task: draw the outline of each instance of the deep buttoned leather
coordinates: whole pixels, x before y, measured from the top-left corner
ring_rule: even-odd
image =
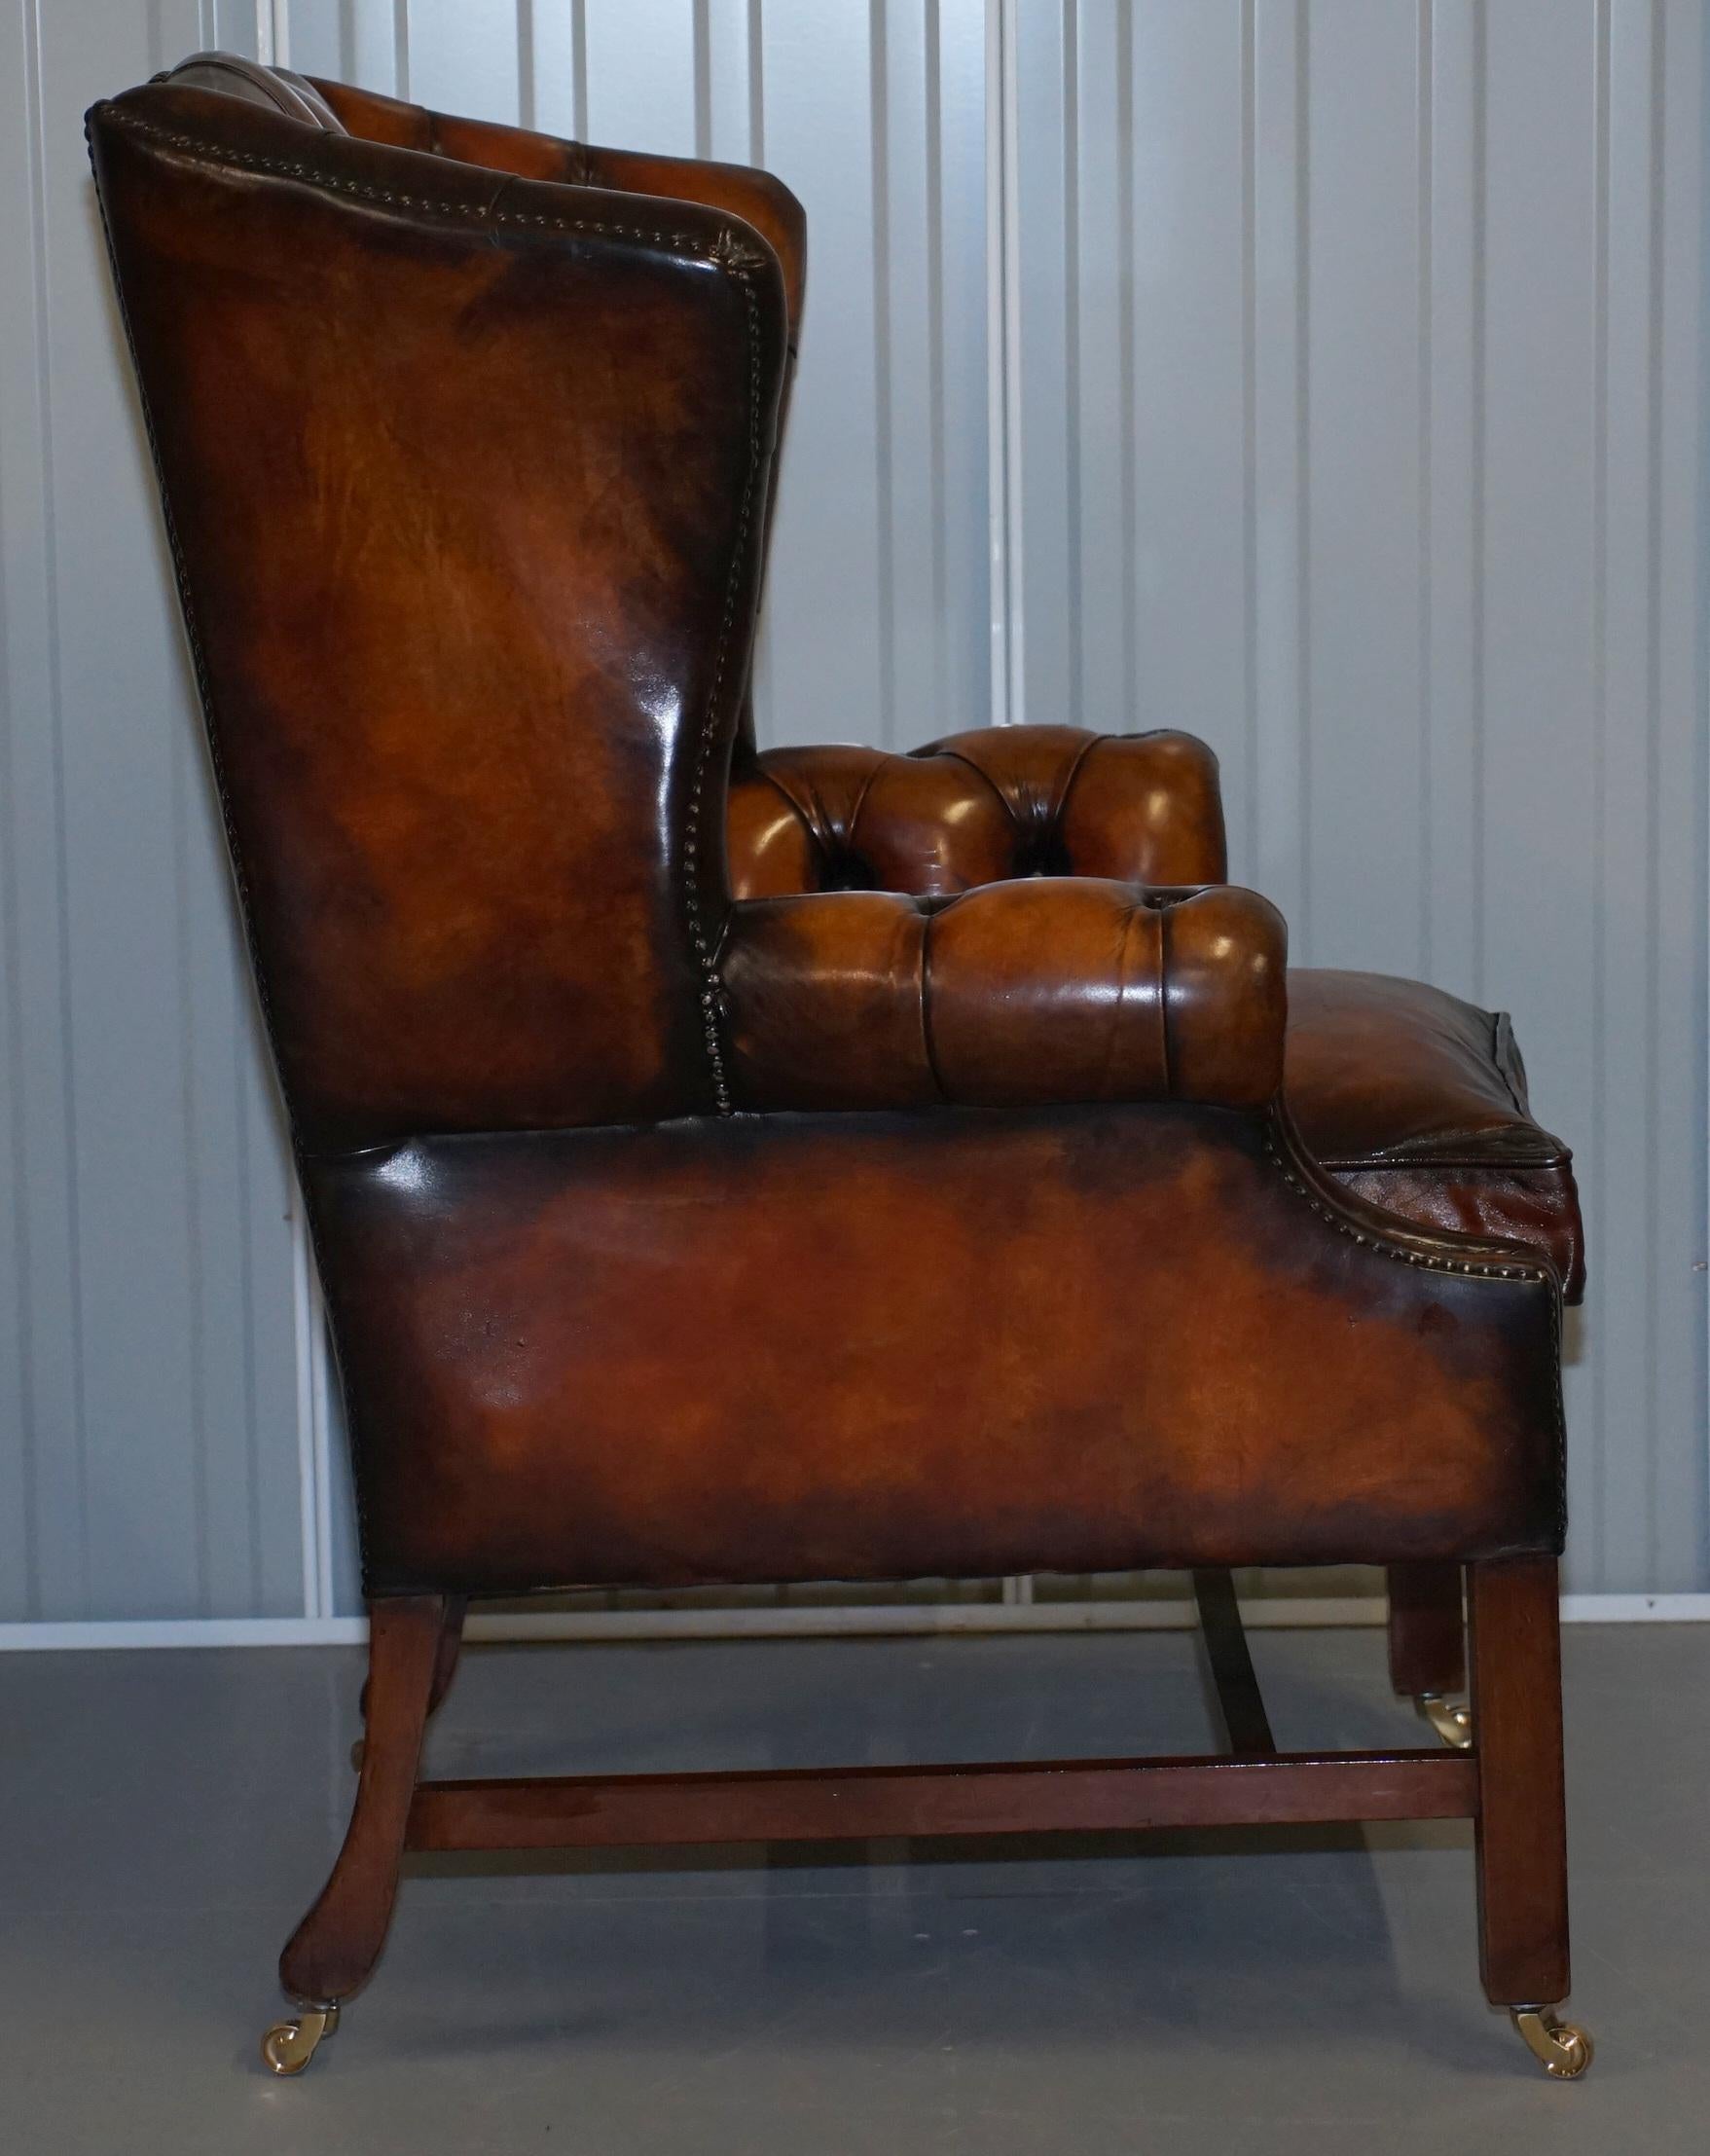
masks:
[[[90,114],[91,148],[155,451],[254,963],[305,1180],[352,1428],[365,1579],[372,1594],[1185,1564],[1472,1558],[1560,1547],[1559,1287],[1579,1263],[1567,1160],[1529,1119],[1516,1059],[1492,1021],[1429,990],[1306,974],[1289,1010],[1282,921],[1227,877],[1214,757],[1185,735],[1096,736],[1051,725],[955,735],[908,757],[858,749],[754,752],[744,718],[780,420],[806,262],[800,205],[766,174],[559,142],[209,55]]]
[[[740,1105],[758,1109],[915,1107],[949,1102],[980,1106],[1174,1099],[1262,1108],[1282,1083],[1287,939],[1280,915],[1256,895],[1223,886],[1184,893],[1072,876],[990,884],[939,902],[876,891],[753,900],[734,907],[721,964],[733,1087]]]
[[[959,734],[901,756],[854,746],[768,750],[737,769],[729,793],[731,889],[740,899],[854,888],[942,897],[1001,879],[1037,874],[1081,876],[1146,885],[1181,886],[1222,883],[1227,871],[1217,759],[1201,741],[1174,731],[1111,737],[1062,726],[1029,725]]]
[[[1583,1297],[1583,1229],[1569,1150],[1530,1116],[1524,1070],[1508,1020],[1420,983],[1368,973],[1295,969],[1283,996],[1279,949],[1257,962],[1266,932],[1239,891],[1158,914],[1151,937],[1127,926],[1170,894],[1047,901],[992,895],[975,911],[993,924],[988,964],[977,970],[986,1053],[947,1078],[939,1046],[947,920],[932,902],[1020,877],[1124,877],[1145,885],[1222,877],[1225,847],[1215,756],[1191,737],[1172,733],[1112,737],[1050,725],[963,734],[901,756],[849,746],[766,751],[738,773],[730,790],[730,879],[738,903],[724,959],[738,1096],[749,1107],[871,1107],[1032,1099],[1188,1098],[1241,1104],[1279,1080],[1268,1030],[1287,1000],[1287,1096],[1308,1148],[1345,1188],[1419,1225],[1526,1243],[1548,1258],[1572,1301]],[[1192,924],[1216,925],[1223,971],[1214,995],[1160,994],[1163,950]],[[1167,1007],[1179,1013],[1176,1059],[1145,1014]],[[855,892],[916,894],[927,905],[850,901]],[[1226,1050],[1212,1067],[1197,1054],[1206,1025]],[[804,905],[784,893],[845,894]],[[1043,945],[1024,926],[1053,922]]]

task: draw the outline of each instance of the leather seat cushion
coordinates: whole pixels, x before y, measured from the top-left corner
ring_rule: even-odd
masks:
[[[1421,982],[1364,972],[1297,968],[1290,974],[1285,1093],[1306,1147],[1340,1182],[1367,1200],[1419,1224],[1520,1241],[1542,1251],[1556,1265],[1568,1301],[1580,1301],[1584,1288],[1583,1236],[1570,1151],[1531,1117],[1523,1064],[1507,1014],[1488,1012]]]

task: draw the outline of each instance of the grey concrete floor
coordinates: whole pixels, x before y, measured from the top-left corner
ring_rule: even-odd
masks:
[[[1146,2156],[1479,2152],[1653,2156],[1710,2147],[1710,1627],[1573,1627],[1567,1649],[1577,1977],[1574,2006],[1599,2044],[1591,2075],[1574,2086],[1547,2082],[1477,1992],[1470,1832],[1456,1826],[991,1845],[871,1845],[843,1854],[748,1851],[560,1861],[540,1875],[496,1859],[413,1860],[382,1967],[304,2078],[275,2082],[258,2065],[256,2039],[277,2011],[273,1959],[328,1868],[347,1809],[360,1656],[344,1649],[0,1657],[0,2149],[8,2156],[385,2156],[539,2149],[596,2156],[821,2156],[1145,2150]],[[568,1772],[1205,1749],[1211,1739],[1192,1640],[1183,1635],[472,1650],[430,1740],[436,1772]],[[1421,1740],[1387,1687],[1379,1633],[1260,1633],[1255,1652],[1285,1748]]]

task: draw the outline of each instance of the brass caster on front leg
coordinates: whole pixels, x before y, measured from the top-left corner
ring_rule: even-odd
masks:
[[[339,2006],[335,2003],[320,2009],[304,2008],[297,2019],[274,2025],[264,2036],[261,2048],[263,2062],[273,2074],[284,2078],[301,2074],[309,2064],[321,2041],[335,2033],[339,2020]]]
[[[1444,1743],[1453,1748],[1464,1751],[1473,1749],[1474,1739],[1472,1710],[1468,1703],[1439,1693],[1426,1692],[1418,1695],[1416,1701],[1417,1710],[1430,1724]]]
[[[1561,2022],[1552,2010],[1545,2007],[1517,2008],[1510,2009],[1513,2025],[1537,2060],[1551,2077],[1570,2079],[1582,2077],[1593,2060],[1593,2044],[1588,2034],[1574,2025]]]

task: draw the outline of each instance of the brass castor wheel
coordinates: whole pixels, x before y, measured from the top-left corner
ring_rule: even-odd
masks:
[[[1572,2024],[1563,2023],[1549,2008],[1511,2008],[1511,2021],[1525,2043],[1547,2073],[1555,2078],[1578,2079],[1587,2070],[1595,2051],[1589,2034]]]
[[[264,2064],[276,2076],[289,2077],[301,2074],[309,2064],[321,2041],[335,2033],[339,2019],[339,2008],[336,2003],[320,2009],[304,2008],[298,2018],[275,2025],[268,2030],[262,2041],[261,2053]]]
[[[1472,1710],[1468,1703],[1438,1693],[1427,1692],[1419,1695],[1416,1700],[1417,1710],[1429,1723],[1445,1744],[1459,1750],[1472,1750],[1474,1742]]]

